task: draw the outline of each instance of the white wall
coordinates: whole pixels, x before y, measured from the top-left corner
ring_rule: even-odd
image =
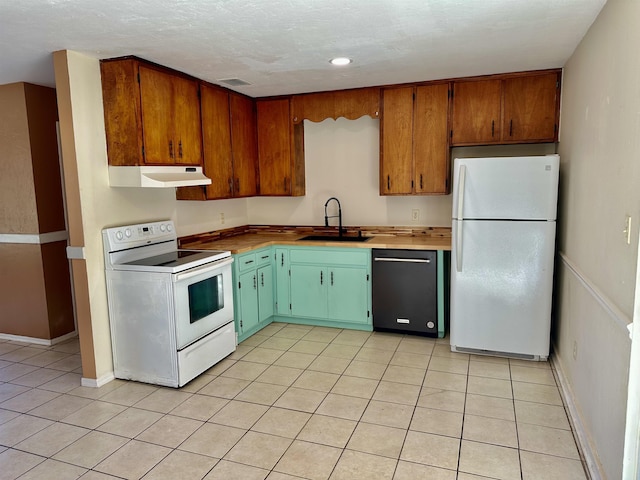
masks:
[[[637,51],[640,40],[640,1],[609,0],[565,67],[563,76],[562,123],[559,152],[561,160],[559,223],[559,250],[557,295],[557,318],[554,335],[556,358],[573,394],[580,422],[585,428],[588,439],[601,464],[603,477],[613,480],[621,478],[629,350],[630,345],[625,326],[632,319],[640,210],[640,87],[640,58]],[[627,213],[633,217],[630,246],[622,232]],[[573,358],[574,345],[578,354]]]

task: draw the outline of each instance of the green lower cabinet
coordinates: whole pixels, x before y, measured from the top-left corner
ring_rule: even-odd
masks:
[[[239,343],[255,333],[272,321],[274,314],[274,299],[275,291],[271,249],[263,249],[257,251],[235,256],[234,261],[234,300],[236,328]]]
[[[368,306],[368,280],[369,276],[366,268],[350,268],[330,267],[329,272],[328,304],[328,318],[341,321],[367,324],[369,321],[370,314]]]
[[[259,319],[258,314],[258,303],[257,274],[255,270],[240,275],[240,281],[238,291],[240,309],[239,316],[239,334],[253,330],[258,324]]]
[[[285,258],[276,253],[276,269],[280,268],[277,262],[281,260],[283,271],[281,276],[276,273],[278,305],[287,298],[291,305],[290,316],[281,315],[279,306],[275,319],[295,323],[372,330],[372,325],[370,313],[371,297],[370,270],[370,250],[361,249],[317,248],[291,247],[288,251],[289,265],[285,276],[284,268],[286,264]]]
[[[273,268],[270,264],[257,269],[257,282],[258,316],[258,322],[264,322],[274,315],[274,293],[273,272]]]
[[[292,315],[298,317],[326,318],[328,309],[327,302],[327,268],[313,265],[291,265],[291,295]]]
[[[276,314],[280,316],[291,316],[291,310],[290,289],[289,250],[285,248],[275,248],[275,258],[274,256],[275,266],[276,294],[275,299],[276,307],[275,305]]]

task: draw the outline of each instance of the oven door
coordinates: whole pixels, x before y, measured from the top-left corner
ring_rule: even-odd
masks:
[[[177,349],[181,350],[211,332],[234,320],[232,278],[231,270],[232,258],[226,258],[173,275]]]

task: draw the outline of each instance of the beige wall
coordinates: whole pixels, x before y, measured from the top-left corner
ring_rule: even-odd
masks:
[[[554,335],[556,358],[569,384],[588,443],[599,459],[604,477],[613,480],[621,477],[630,342],[625,327],[632,317],[640,214],[640,116],[640,58],[637,51],[640,40],[640,1],[610,0],[604,8],[566,65],[564,70],[560,145],[561,173],[559,220],[559,251],[557,293],[557,318]],[[630,246],[626,242],[623,231],[625,214],[633,217]]]
[[[172,189],[111,188],[108,184],[108,173],[99,61],[69,50],[54,53],[54,62],[60,114],[60,124],[67,199],[69,206],[69,231],[72,246],[84,247],[85,260],[74,260],[74,288],[81,308],[77,309],[82,348],[84,377],[96,379],[108,378],[113,372],[101,232],[103,228],[117,225],[171,218],[175,220],[175,195]],[[95,364],[95,373],[88,371],[84,364],[88,365]]]

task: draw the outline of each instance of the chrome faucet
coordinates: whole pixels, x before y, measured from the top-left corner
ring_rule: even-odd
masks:
[[[338,217],[339,221],[339,231],[338,229],[339,236],[342,236],[343,231],[342,224],[342,217],[340,201],[335,197],[330,197],[325,204],[325,227],[329,227],[329,218],[333,218]],[[329,204],[333,199],[338,205],[338,215],[329,216],[327,212],[327,208]]]

